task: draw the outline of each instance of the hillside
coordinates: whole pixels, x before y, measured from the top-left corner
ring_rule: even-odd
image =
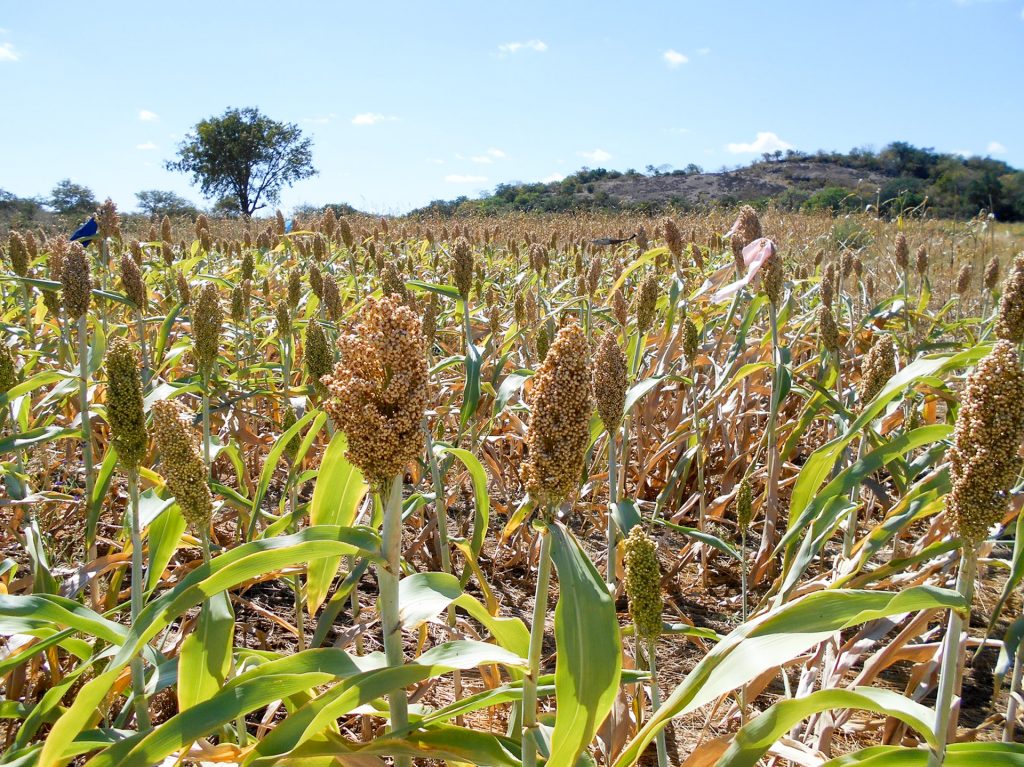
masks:
[[[557,182],[500,184],[493,193],[475,200],[464,197],[449,201],[438,200],[414,213],[432,214],[497,213],[510,211],[635,210],[655,212],[669,208],[684,210],[745,202],[763,204],[770,202],[785,210],[855,210],[878,204],[889,215],[924,205],[935,215],[964,218],[991,211],[1001,220],[1024,220],[1024,173],[999,160],[944,154],[896,142],[877,153],[858,149],[847,153],[776,153],[745,167],[708,173],[693,164],[684,170],[662,172],[649,166],[647,173],[586,168]]]

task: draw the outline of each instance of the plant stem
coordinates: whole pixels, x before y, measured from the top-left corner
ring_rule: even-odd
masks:
[[[541,537],[541,546],[528,660],[528,671],[523,683],[523,710],[522,761],[523,767],[536,767],[539,732],[537,717],[537,682],[540,671],[540,661],[547,609],[547,597],[551,572],[551,556],[552,538],[548,531],[544,530],[539,533]]]
[[[702,452],[701,424],[697,396],[695,375],[690,387],[690,392],[693,416],[693,426],[696,444],[694,459],[697,471],[697,484],[699,515],[698,521],[700,533],[706,533],[706,508],[704,474],[704,467]],[[703,543],[698,543],[699,561],[702,582],[705,588],[709,588],[708,549]]]
[[[130,512],[131,559],[132,567],[130,589],[130,613],[131,625],[134,625],[143,607],[143,595],[145,580],[142,539],[141,533],[138,468],[132,467],[127,470],[127,480],[130,497]],[[141,655],[136,655],[132,660],[130,665],[138,731],[150,730],[151,725],[145,691],[145,677],[144,664]]]
[[[1015,742],[1016,722],[1022,686],[1022,676],[1024,676],[1024,642],[1018,644],[1008,695],[1008,702],[1006,712],[1006,721],[1004,726],[1003,741],[1009,743]]]
[[[148,347],[146,340],[145,323],[143,315],[143,310],[139,308],[136,315],[137,331],[140,341],[142,360],[142,380],[143,392],[148,385],[151,376],[150,371],[150,364]]]
[[[396,476],[391,480],[383,516],[383,548],[387,564],[377,568],[381,608],[381,616],[386,662],[389,667],[398,667],[404,665],[404,658],[401,629],[399,618],[399,582],[401,563],[402,476]],[[408,722],[407,697],[404,689],[399,688],[390,692],[388,696],[392,731],[404,730]],[[407,757],[395,757],[396,767],[410,767],[412,761]]]
[[[24,308],[24,317],[30,345],[34,345],[34,330],[31,315],[31,306],[30,289],[27,283],[22,283],[22,293]]]
[[[613,510],[618,502],[618,473],[616,445],[618,428],[608,432],[608,464],[609,504],[606,529],[607,547],[606,581],[610,592],[614,595],[616,588],[616,550],[617,526],[613,514]]]
[[[88,322],[87,315],[83,314],[78,320],[79,384],[79,399],[82,437],[83,443],[82,448],[85,477],[85,505],[87,518],[92,500],[93,490],[93,462],[91,436],[91,424],[89,410],[88,387],[89,368],[88,357]],[[96,556],[95,543],[95,531],[87,530],[87,544],[90,560],[94,560]]]
[[[301,575],[296,573],[293,577],[292,582],[294,594],[294,607],[297,635],[297,651],[302,652],[306,647],[304,629],[304,619]],[[294,468],[289,464],[289,513],[294,519],[298,504],[297,491],[297,484],[294,474]]]
[[[969,626],[959,612],[952,610],[950,616],[948,628],[943,641],[941,668],[935,713],[936,717],[934,727],[938,748],[930,753],[928,767],[940,767],[944,763],[946,746],[950,740],[955,740],[960,703],[956,702],[956,713],[953,712],[953,698],[958,692],[962,669],[961,655],[962,635],[965,626]],[[976,551],[965,546],[962,550],[956,585],[956,589],[970,605],[973,600],[974,582],[976,567]]]
[[[660,692],[657,679],[656,646],[657,637],[650,637],[647,642],[648,667],[651,675],[650,684],[651,708],[652,716],[657,713],[661,705]],[[667,749],[665,739],[664,728],[660,728],[656,740],[657,757],[659,767],[668,767]]]
[[[210,401],[209,396],[210,371],[204,368],[202,375],[202,416],[203,438],[203,455],[208,479],[212,478],[211,453]]]

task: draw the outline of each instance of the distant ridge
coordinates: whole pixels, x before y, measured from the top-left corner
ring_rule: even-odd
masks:
[[[585,168],[559,181],[544,183],[514,183],[498,185],[492,193],[477,199],[436,200],[410,215],[498,214],[511,211],[544,212],[587,210],[630,210],[655,213],[669,209],[687,209],[743,203],[772,204],[784,209],[851,211],[877,205],[890,214],[925,205],[933,216],[968,218],[989,211],[1002,221],[1024,221],[1024,172],[989,157],[963,157],[896,142],[877,152],[857,148],[848,153],[822,152],[811,154],[791,150],[763,155],[761,160],[737,169],[706,172],[694,164],[681,171],[648,166],[647,173]]]

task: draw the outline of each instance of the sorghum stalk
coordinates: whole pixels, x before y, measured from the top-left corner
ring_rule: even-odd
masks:
[[[523,714],[522,759],[523,767],[536,767],[539,732],[537,717],[537,682],[540,671],[540,661],[547,609],[547,597],[550,584],[552,539],[546,528],[539,530],[541,544],[528,658],[528,670],[523,682]],[[553,515],[554,509],[548,509],[548,516]]]
[[[401,629],[399,618],[399,580],[401,569],[402,476],[395,476],[388,485],[386,498],[380,498],[384,506],[383,531],[383,551],[387,562],[386,566],[378,568],[378,576],[381,606],[381,616],[386,660],[389,667],[396,667],[404,664]],[[390,692],[388,698],[392,730],[404,730],[408,721],[408,705],[405,689],[399,688]],[[396,757],[396,765],[411,765],[408,757]],[[386,489],[382,488],[378,491],[382,496]]]
[[[606,581],[611,591],[615,591],[615,573],[617,528],[613,514],[618,498],[618,467],[616,442],[622,421],[625,401],[628,385],[628,376],[625,357],[617,342],[617,334],[611,330],[602,337],[595,358],[592,386],[599,416],[608,436],[608,465],[609,503],[606,526],[607,550]]]
[[[946,500],[947,511],[952,514],[961,542],[960,567],[957,578],[957,588],[967,604],[968,614],[972,602],[978,547],[987,537],[991,528],[1002,521],[1008,505],[1008,494],[1019,476],[1022,464],[1018,449],[1024,438],[1024,376],[1015,342],[1005,338],[996,343],[992,350],[968,376],[962,394],[954,432],[953,445],[948,452],[951,489]],[[953,698],[959,688],[961,673],[961,634],[969,622],[953,610],[945,639],[936,708],[935,732],[938,746],[929,756],[929,767],[942,765],[948,740],[955,739],[957,716],[951,710]]]
[[[657,672],[656,651],[657,637],[652,637],[647,640],[647,653],[648,665],[651,677],[650,682],[651,710],[652,716],[657,713],[661,706],[660,690],[657,679]],[[665,738],[664,728],[660,728],[656,738],[657,759],[659,767],[668,767],[667,748]]]
[[[1022,686],[1022,676],[1024,676],[1024,643],[1019,643],[1016,654],[1008,694],[1008,699],[1003,736],[1003,741],[1009,743],[1015,742],[1016,723]]]
[[[143,608],[143,594],[145,583],[145,577],[140,515],[139,480],[137,466],[128,468],[127,475],[130,500],[130,529],[132,553],[132,566],[130,590],[130,613],[133,626]],[[146,697],[144,664],[141,655],[135,655],[130,664],[137,722],[140,731],[150,730],[151,724]]]
[[[88,315],[83,313],[78,319],[79,391],[79,400],[83,447],[83,462],[85,473],[85,489],[86,509],[91,503],[93,492],[93,463],[91,425],[89,409],[88,386],[89,375],[88,362]],[[90,546],[90,555],[95,544],[94,540],[89,542]]]
[[[943,640],[942,658],[936,704],[936,717],[934,727],[938,748],[929,753],[928,767],[941,767],[944,761],[946,745],[948,741],[951,727],[955,735],[957,718],[951,710],[953,698],[960,686],[961,678],[962,643],[966,638],[963,634],[964,626],[969,625],[958,611],[951,610],[948,628]],[[976,567],[976,552],[965,548],[961,551],[961,560],[955,589],[965,598],[969,606],[973,599],[974,578]]]

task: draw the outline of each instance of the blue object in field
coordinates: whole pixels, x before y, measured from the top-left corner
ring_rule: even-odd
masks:
[[[284,230],[286,234],[291,233],[293,226],[293,219],[289,219],[285,221],[285,226]]]
[[[70,237],[71,242],[80,241],[84,246],[88,246],[96,236],[98,232],[98,225],[94,217],[90,217],[87,221],[78,228]]]

